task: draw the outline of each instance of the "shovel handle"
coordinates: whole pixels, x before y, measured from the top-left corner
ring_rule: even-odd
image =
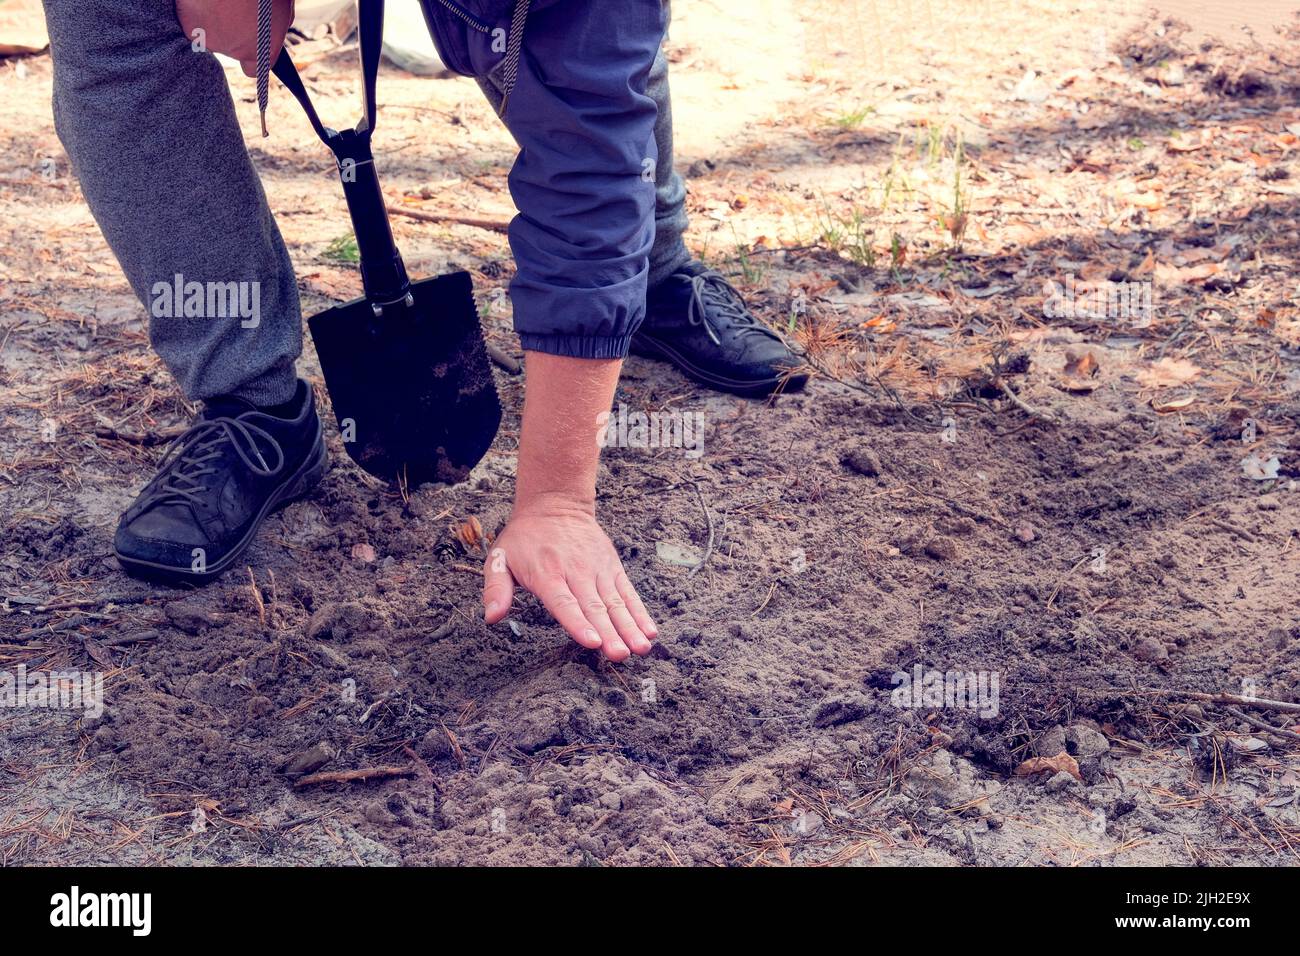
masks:
[[[334,154],[357,241],[365,293],[378,315],[387,306],[410,300],[410,284],[403,262],[395,244],[370,145],[376,118],[375,89],[379,62],[382,50],[383,0],[358,0],[360,55],[363,77],[363,117],[354,129],[335,130],[322,124],[286,47],[282,49],[273,67],[275,74],[301,105],[318,137]]]
[[[338,133],[333,145],[338,162],[338,169],[358,246],[364,290],[378,315],[384,307],[407,299],[410,293],[410,283],[400,253],[396,247],[370,146],[369,131],[346,130]]]

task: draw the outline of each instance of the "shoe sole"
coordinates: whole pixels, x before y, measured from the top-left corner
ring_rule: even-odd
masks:
[[[114,548],[114,554],[124,571],[131,576],[166,584],[201,586],[218,578],[237,562],[251,544],[265,519],[275,512],[309,493],[324,475],[328,460],[323,434],[323,425],[318,425],[317,439],[312,452],[293,475],[270,496],[242,539],[219,561],[200,572],[125,556]]]
[[[709,387],[747,397],[765,397],[775,392],[793,393],[802,389],[809,377],[805,374],[796,374],[789,377],[776,377],[765,379],[731,379],[695,366],[685,357],[668,346],[648,337],[636,336],[631,350],[638,355],[667,361],[677,367],[693,379]]]

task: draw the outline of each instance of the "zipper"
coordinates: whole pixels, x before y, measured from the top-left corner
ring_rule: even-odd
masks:
[[[473,29],[479,32],[486,33],[491,33],[490,27],[484,24],[464,10],[458,5],[449,0],[436,0],[439,4],[451,12]]]

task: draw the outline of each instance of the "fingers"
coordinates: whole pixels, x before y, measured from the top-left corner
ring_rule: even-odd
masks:
[[[605,602],[597,589],[595,579],[588,574],[571,578],[568,583],[573,594],[577,599],[585,618],[600,636],[604,653],[612,662],[619,662],[627,658],[630,652],[612,621]]]
[[[623,599],[637,626],[644,635],[651,640],[658,636],[658,629],[625,572],[620,569],[615,577],[615,585],[617,592]]]
[[[617,588],[615,574],[602,574],[598,580],[597,588],[608,614],[624,644],[635,654],[644,655],[649,653],[652,646],[650,640],[634,619],[625,599]]]
[[[507,616],[511,606],[515,582],[507,564],[504,550],[498,547],[491,549],[484,565],[484,585],[483,592],[484,618],[487,625],[496,624]]]
[[[596,649],[604,646],[604,639],[587,619],[577,599],[561,576],[553,575],[543,580],[535,592],[549,612],[571,637],[582,646],[589,649]]]

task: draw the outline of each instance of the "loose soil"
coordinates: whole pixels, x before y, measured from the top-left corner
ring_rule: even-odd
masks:
[[[819,372],[805,392],[764,403],[707,393],[658,363],[630,359],[616,398],[633,410],[703,413],[704,453],[609,447],[602,457],[599,514],[664,633],[650,657],[614,667],[567,640],[534,598],[520,596],[507,624],[484,627],[478,602],[484,546],[510,513],[522,377],[496,370],[507,417],[493,450],[464,484],[395,491],[359,473],[330,428],[331,467],[317,492],[268,521],[242,568],[202,591],[151,590],[118,572],[109,549],[114,524],[190,411],[147,346],[143,308],[131,297],[70,176],[49,115],[49,57],[0,62],[4,152],[20,165],[0,178],[0,522],[0,669],[103,671],[105,714],[0,710],[0,861],[194,864],[973,865],[1294,864],[1300,851],[1300,779],[1295,716],[1169,696],[1187,690],[1300,701],[1296,575],[1300,568],[1300,322],[1295,311],[1297,72],[1280,32],[1244,48],[1123,2],[964,3],[759,3],[738,19],[702,4],[680,10],[671,39],[681,168],[690,170],[693,248],[729,274],[762,316],[797,337]],[[383,180],[395,205],[454,217],[506,221],[510,142],[467,81],[419,80],[389,69],[381,79]],[[272,138],[248,140],[295,260],[306,312],[359,294],[355,266],[328,254],[347,221],[326,156],[283,91],[271,108]],[[471,225],[394,220],[412,275],[471,269],[491,343],[518,357],[504,290],[512,268],[503,235]],[[1152,314],[1045,316],[1044,281],[1153,283]],[[898,675],[950,671],[996,680],[997,697],[979,702],[899,699]],[[328,123],[355,111],[354,52],[343,48],[305,71]],[[256,129],[252,85],[231,74],[244,129]]]

